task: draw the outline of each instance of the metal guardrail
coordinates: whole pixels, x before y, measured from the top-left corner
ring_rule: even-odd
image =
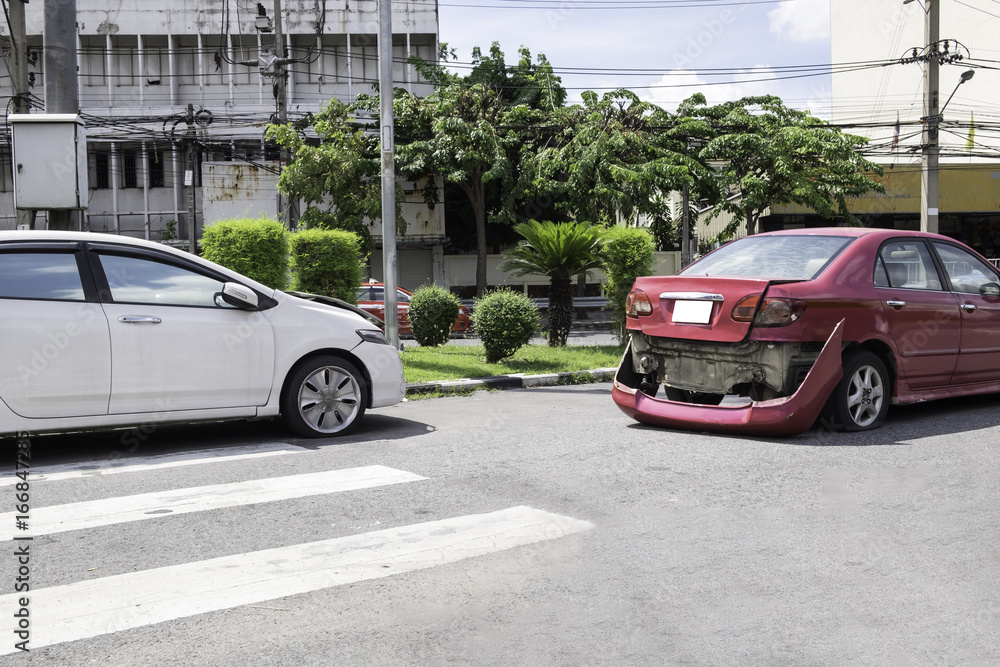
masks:
[[[574,309],[592,310],[597,309],[603,309],[608,303],[607,297],[573,297],[573,304]],[[540,310],[546,310],[549,305],[549,298],[530,298]],[[474,306],[474,299],[464,299],[460,302],[465,306],[472,310]]]

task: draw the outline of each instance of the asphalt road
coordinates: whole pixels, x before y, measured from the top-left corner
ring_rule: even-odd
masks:
[[[0,656],[2,665],[544,665],[1000,665],[1000,475],[996,396],[892,409],[882,430],[859,434],[810,433],[789,439],[743,438],[652,429],[631,422],[614,407],[606,384],[503,391],[416,401],[370,412],[362,431],[345,439],[293,440],[279,423],[214,425],[32,440],[32,468],[48,474],[31,482],[32,524],[40,531],[45,507],[58,506],[53,521],[91,521],[97,508],[76,503],[106,500],[123,511],[135,495],[208,487],[214,500],[230,498],[231,506],[199,509],[191,498],[162,501],[163,509],[139,508],[140,518],[53,531],[33,538],[31,566],[33,651]],[[285,478],[329,473],[372,466],[410,476],[353,490],[316,489],[301,497],[251,502],[215,485]],[[318,558],[269,551],[339,539],[318,560],[339,563],[304,592],[285,595],[307,577],[295,568]],[[238,604],[228,602],[242,576],[265,578],[247,590],[260,599]],[[4,652],[13,649],[15,622],[8,595],[3,613]],[[496,531],[440,549],[431,541],[463,536],[491,522]],[[3,592],[11,592],[17,564],[8,543]],[[41,647],[47,636],[57,641],[87,625],[91,636]],[[148,466],[108,475],[113,462]],[[246,458],[209,462],[207,454],[242,455]],[[81,472],[66,468],[82,461],[93,470]],[[223,606],[196,614],[197,604]],[[52,621],[66,608],[73,620]],[[3,486],[10,508],[15,488]],[[222,567],[206,576],[205,563]],[[80,583],[93,582],[83,598]],[[517,524],[528,515],[535,527]]]

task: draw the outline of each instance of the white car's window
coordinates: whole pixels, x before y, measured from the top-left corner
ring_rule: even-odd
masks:
[[[808,280],[816,278],[825,266],[854,239],[840,236],[787,235],[783,236],[753,236],[741,238],[720,248],[681,271],[678,275],[759,278],[779,280]]]
[[[20,252],[0,252],[0,298],[85,301],[85,296],[75,256],[71,253]]]
[[[980,259],[960,248],[945,243],[935,242],[934,245],[942,261],[954,291],[963,293],[978,294],[981,285],[991,282],[999,282],[995,271]]]
[[[893,288],[928,290],[938,291],[942,290],[942,285],[929,251],[925,244],[920,240],[902,240],[888,243],[882,246],[879,255],[883,261],[889,284]]]
[[[101,255],[100,258],[114,302],[166,305],[217,307],[222,306],[216,297],[223,290],[223,282],[180,267],[140,258],[112,255]]]

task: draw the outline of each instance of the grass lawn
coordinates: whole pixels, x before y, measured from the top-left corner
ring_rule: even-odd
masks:
[[[483,346],[470,346],[446,345],[441,347],[408,347],[401,352],[406,382],[413,383],[470,378],[477,378],[515,373],[539,374],[587,370],[617,366],[625,347],[617,345],[569,346],[558,348],[551,348],[546,345],[526,345],[513,355],[495,364],[486,364]]]

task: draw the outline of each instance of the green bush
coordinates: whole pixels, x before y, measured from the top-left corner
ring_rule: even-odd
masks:
[[[353,304],[357,303],[357,289],[362,280],[362,263],[368,258],[363,242],[355,233],[343,230],[307,229],[291,234],[291,263],[293,271],[295,290],[334,297]]]
[[[459,315],[460,303],[457,297],[447,289],[436,285],[427,285],[419,288],[414,292],[408,311],[411,328],[416,342],[422,346],[437,346],[445,344],[449,339],[451,329]]]
[[[608,307],[612,312],[612,322],[615,333],[620,341],[624,341],[625,331],[625,303],[637,277],[649,275],[653,270],[655,243],[649,231],[643,228],[614,227],[606,230],[603,248],[603,267],[607,278],[605,290],[609,302]]]
[[[272,288],[282,290],[286,288],[288,279],[288,235],[283,225],[275,219],[264,218],[252,219],[224,219],[205,228],[202,240],[203,257],[248,277]]]
[[[495,363],[504,358],[512,355],[529,341],[539,325],[539,316],[537,306],[522,293],[503,287],[476,300],[472,317],[474,326],[484,346],[488,363]]]

